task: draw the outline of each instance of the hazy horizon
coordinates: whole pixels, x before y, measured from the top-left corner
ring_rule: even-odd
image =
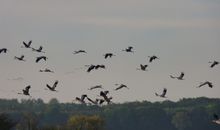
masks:
[[[191,98],[204,96],[211,98],[220,98],[219,75],[220,77],[220,64],[211,69],[209,61],[220,60],[220,35],[220,1],[192,0],[179,1],[171,0],[166,1],[140,0],[134,1],[130,0],[104,1],[99,0],[89,1],[60,1],[56,0],[38,1],[28,1],[24,0],[16,1],[12,1],[0,0],[0,15],[1,19],[0,26],[0,48],[9,48],[8,54],[0,54],[0,71],[1,75],[0,98],[7,98],[28,99],[29,97],[16,94],[29,85],[33,86],[30,91],[33,98],[42,98],[45,102],[55,97],[61,102],[71,102],[76,97],[86,93],[93,99],[99,94],[100,89],[92,91],[87,90],[92,86],[99,85],[103,85],[104,90],[109,90],[114,102],[141,101],[145,100],[152,101],[162,101],[168,99],[172,101],[176,101],[182,98]],[[31,49],[21,48],[23,41],[27,42],[33,40],[32,47],[37,48],[41,45],[46,53],[42,53],[32,52]],[[105,70],[98,70],[87,74],[85,65],[91,64],[103,64],[107,66]],[[47,84],[52,85],[56,79],[60,81],[57,88],[58,92],[52,92],[45,89]],[[208,80],[212,82],[215,87],[209,88],[206,86],[200,88],[196,88],[200,83]],[[163,99],[155,96],[155,92],[161,93],[164,88],[168,88],[167,98]],[[124,89],[117,91],[113,91],[116,83],[121,84],[125,84],[131,89]],[[35,63],[35,57],[45,55],[49,58],[46,62]],[[184,80],[180,81],[175,79],[171,79],[169,75],[179,76],[180,72],[185,72]],[[142,64],[149,64],[148,71],[144,72],[135,70]],[[14,60],[14,56],[19,56],[25,54],[26,63]],[[39,69],[49,68],[55,71],[55,74],[45,73],[40,73]],[[134,54],[123,52],[123,50],[129,46],[134,46]],[[152,63],[148,62],[148,56],[156,55],[160,58]],[[82,54],[74,55],[73,52],[80,49],[86,50],[88,54]],[[104,59],[103,54],[111,52],[116,55],[109,59]]]

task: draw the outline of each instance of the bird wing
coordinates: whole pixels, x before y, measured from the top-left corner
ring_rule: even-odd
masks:
[[[167,91],[167,89],[165,87],[161,96],[164,97],[166,95]]]
[[[59,80],[56,80],[52,88],[55,89],[57,87],[58,81]]]
[[[40,61],[41,57],[37,57],[36,59],[36,63],[38,63]]]
[[[28,90],[32,87],[30,85],[26,87],[25,90],[28,91],[30,91]]]
[[[30,46],[32,42],[32,40],[30,40],[28,44],[28,46]]]
[[[109,55],[107,54],[105,54],[105,59],[107,59]]]
[[[84,95],[81,96],[81,100],[84,101],[85,97],[86,97],[88,96],[84,94]]]
[[[53,89],[50,85],[46,84],[46,87],[50,89],[51,91]]]
[[[23,40],[23,44],[26,48],[28,45],[29,44],[26,44]]]

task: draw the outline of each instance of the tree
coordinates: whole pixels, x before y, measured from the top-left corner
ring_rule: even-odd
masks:
[[[0,128],[3,130],[11,130],[15,125],[15,123],[6,116],[8,115],[2,114],[0,116]]]
[[[187,112],[181,111],[182,112],[178,112],[173,116],[172,121],[172,122],[177,129],[180,130],[187,130],[192,126],[191,122],[190,117]]]
[[[78,116],[73,116],[69,118],[67,125],[68,128],[72,130],[103,130],[104,126],[104,121],[101,117],[96,115],[92,116],[76,115]]]

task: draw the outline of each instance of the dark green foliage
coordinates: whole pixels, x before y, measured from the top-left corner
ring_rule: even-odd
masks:
[[[203,97],[199,98],[182,99],[177,102],[168,101],[151,103],[147,101],[139,102],[134,102],[119,104],[113,104],[101,107],[97,106],[90,106],[82,105],[71,103],[59,103],[58,99],[53,99],[48,103],[44,103],[42,99],[33,100],[21,100],[20,102],[15,99],[12,100],[0,99],[0,113],[7,113],[7,117],[6,115],[1,116],[0,121],[0,130],[6,130],[11,128],[15,125],[16,130],[62,130],[72,130],[74,125],[74,121],[80,124],[84,125],[83,129],[89,129],[122,130],[159,130],[163,129],[172,130],[220,130],[220,126],[212,122],[213,118],[213,113],[220,115],[220,99],[211,99]],[[71,118],[72,120],[72,126],[71,123]],[[9,120],[9,118],[14,120]]]
[[[0,129],[3,130],[11,130],[15,125],[15,124],[12,120],[8,118],[8,116],[4,114],[0,114]]]

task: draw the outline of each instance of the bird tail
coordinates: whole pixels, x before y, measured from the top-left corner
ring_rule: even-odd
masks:
[[[155,93],[156,96],[161,96],[159,94]]]

